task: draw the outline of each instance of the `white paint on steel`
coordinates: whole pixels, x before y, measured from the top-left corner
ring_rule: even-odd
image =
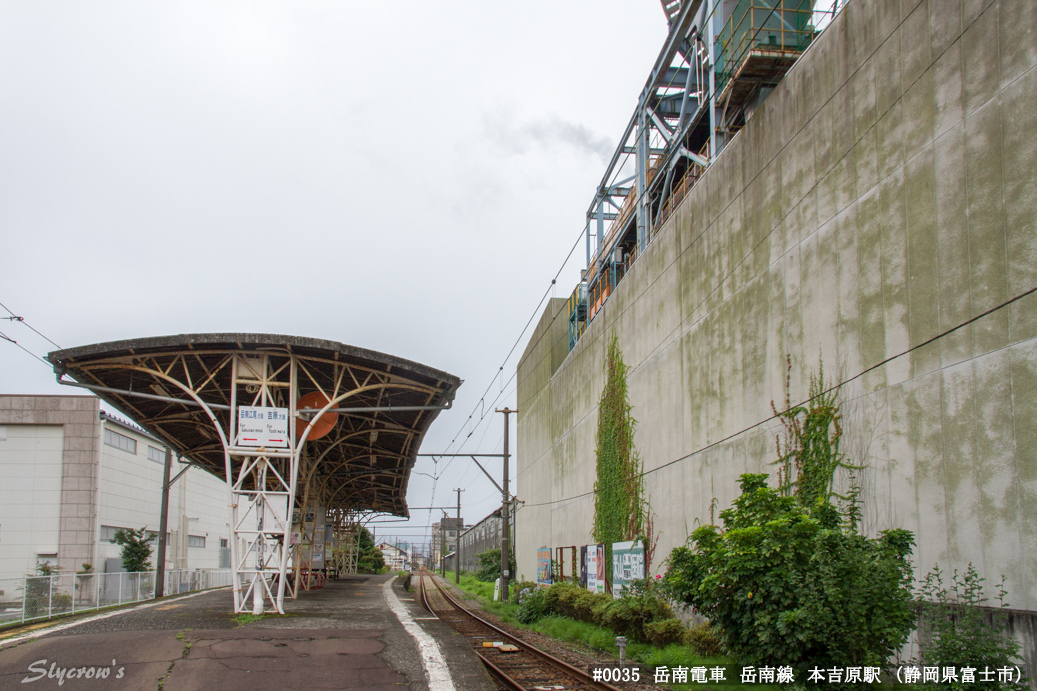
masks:
[[[406,608],[392,590],[392,585],[397,580],[395,576],[383,585],[383,592],[388,605],[405,629],[416,641],[428,679],[429,691],[454,691],[455,689],[449,670],[436,641],[427,633],[417,625]]]

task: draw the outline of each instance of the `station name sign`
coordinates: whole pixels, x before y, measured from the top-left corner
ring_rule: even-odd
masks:
[[[237,445],[248,447],[287,447],[289,443],[288,430],[288,408],[247,406],[238,406],[238,426]]]

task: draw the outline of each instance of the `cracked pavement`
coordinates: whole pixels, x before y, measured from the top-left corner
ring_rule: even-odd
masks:
[[[89,621],[58,632],[38,631],[33,639],[0,648],[0,691],[50,688],[141,689],[165,691],[243,689],[251,691],[288,688],[402,690],[422,691],[429,688],[416,644],[389,609],[380,587],[390,576],[376,576],[348,576],[320,590],[300,593],[299,599],[285,602],[286,615],[269,615],[243,626],[234,617],[230,590],[214,591],[178,602],[175,598],[149,609],[127,611],[103,620]],[[397,583],[393,590],[421,626],[438,641],[458,689],[489,690],[495,688],[465,639],[424,611]],[[105,679],[96,678],[102,668],[108,670]]]

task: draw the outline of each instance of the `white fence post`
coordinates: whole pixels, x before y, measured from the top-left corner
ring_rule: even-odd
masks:
[[[48,604],[48,618],[52,617],[52,605],[53,585],[53,581],[54,577],[52,574],[49,578]]]
[[[27,575],[23,579],[23,587],[22,610],[22,616],[21,618],[23,624],[25,620],[25,615],[27,599],[28,595],[27,582]]]

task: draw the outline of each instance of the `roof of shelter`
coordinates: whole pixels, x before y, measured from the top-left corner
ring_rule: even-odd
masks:
[[[222,440],[207,412],[194,398],[207,404],[223,430],[229,430],[232,374],[234,355],[268,360],[269,386],[279,407],[288,407],[291,354],[297,364],[297,392],[300,397],[318,391],[333,399],[344,395],[335,425],[327,435],[307,442],[302,456],[297,491],[301,498],[306,478],[312,478],[318,499],[330,508],[383,512],[407,517],[406,488],[420,443],[439,410],[407,410],[402,408],[449,406],[461,381],[456,376],[395,356],[327,340],[281,335],[232,333],[175,335],[109,342],[56,351],[47,356],[59,376],[66,375],[92,390],[183,456],[222,478],[226,470]],[[238,399],[254,393],[239,382]]]

